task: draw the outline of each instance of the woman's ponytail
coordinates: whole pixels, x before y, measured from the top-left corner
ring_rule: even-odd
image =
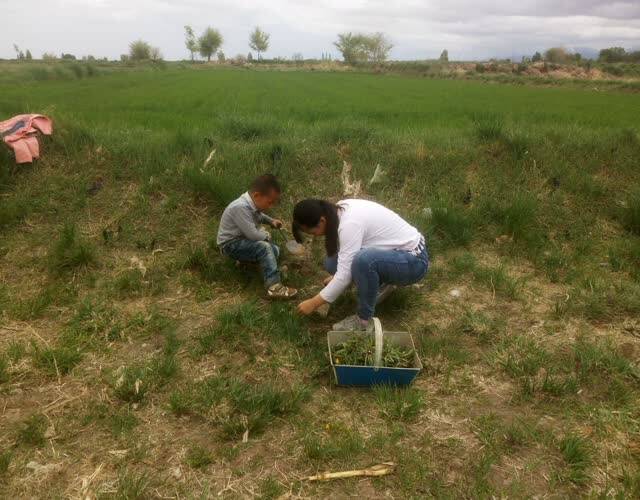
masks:
[[[294,208],[292,226],[293,233],[296,240],[301,243],[303,239],[302,232],[302,227],[313,228],[319,224],[320,218],[324,216],[326,221],[325,242],[325,247],[327,255],[331,257],[336,255],[338,251],[338,229],[339,225],[338,210],[337,206],[325,200],[315,199],[308,199],[298,202]]]

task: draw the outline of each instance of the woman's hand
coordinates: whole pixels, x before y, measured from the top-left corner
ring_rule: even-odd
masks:
[[[326,303],[319,294],[312,298],[304,301],[300,303],[297,307],[297,311],[301,314],[305,315],[309,315],[313,313],[317,308]]]
[[[332,281],[334,276],[332,275],[331,275],[327,277],[323,280],[323,285],[326,286]]]
[[[273,219],[271,223],[272,227],[277,229],[281,229],[282,228],[284,224],[283,221],[282,221],[278,219]]]

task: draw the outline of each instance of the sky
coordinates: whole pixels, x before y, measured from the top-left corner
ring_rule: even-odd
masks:
[[[299,52],[306,58],[319,58],[324,51],[339,59],[339,54],[333,44],[339,32],[384,32],[394,45],[390,55],[392,59],[436,59],[444,48],[448,49],[450,60],[482,60],[494,57],[520,57],[554,46],[562,46],[571,50],[598,49],[611,46],[640,49],[640,0],[603,1],[595,0],[283,0],[258,1],[242,0],[20,0],[0,0],[0,58],[15,58],[14,43],[39,58],[43,52],[68,53],[115,59],[127,52],[130,41],[142,39],[159,48],[166,60],[188,58],[184,42],[184,25],[190,24],[198,34],[208,26],[216,27],[224,37],[222,49],[227,57],[249,53],[248,40],[250,31],[257,25],[271,34],[271,44],[264,57],[289,57]]]

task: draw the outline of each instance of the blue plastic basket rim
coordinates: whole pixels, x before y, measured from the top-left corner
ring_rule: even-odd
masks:
[[[332,362],[333,367],[356,368],[360,368],[375,369],[374,365],[351,365],[335,364]],[[383,370],[381,369],[390,370],[406,370],[419,371],[422,369],[418,367],[390,367],[382,366],[377,370]]]

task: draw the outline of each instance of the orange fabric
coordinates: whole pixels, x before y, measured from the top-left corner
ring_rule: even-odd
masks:
[[[0,135],[2,135],[2,139],[8,146],[14,150],[16,163],[28,163],[39,157],[39,144],[36,135],[38,131],[45,135],[52,135],[53,127],[51,119],[43,115],[33,114],[24,114],[15,116],[8,120],[0,122]]]

